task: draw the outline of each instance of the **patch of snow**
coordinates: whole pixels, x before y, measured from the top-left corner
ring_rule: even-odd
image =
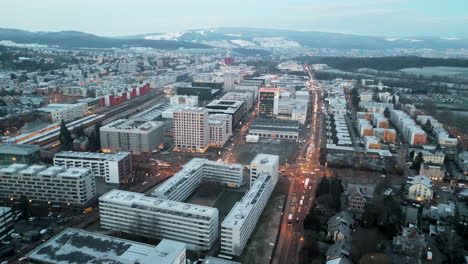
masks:
[[[174,32],[176,33],[168,33],[160,35],[151,36],[147,36],[143,38],[145,39],[152,40],[177,40],[185,33]]]
[[[244,47],[249,47],[256,46],[256,44],[249,41],[241,40],[242,39],[237,39],[235,40],[231,40],[231,42],[239,46]]]
[[[450,37],[440,37],[441,39],[448,40],[462,40],[462,38]]]
[[[401,39],[399,38],[385,38],[385,40],[390,41],[395,41]]]
[[[241,34],[223,34],[226,36],[239,37],[241,37]]]

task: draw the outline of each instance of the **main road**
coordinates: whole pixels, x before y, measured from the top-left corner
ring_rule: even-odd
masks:
[[[313,101],[310,108],[311,112],[310,119],[308,120],[309,136],[298,152],[298,156],[295,163],[281,169],[283,173],[289,177],[290,184],[286,202],[283,210],[278,240],[276,244],[274,254],[271,263],[275,264],[292,263],[298,263],[298,254],[304,240],[303,233],[303,222],[313,205],[316,189],[316,178],[325,174],[325,169],[319,164],[319,157],[321,141],[321,125],[322,121],[321,116],[321,105],[322,101],[321,94],[321,86],[315,81],[308,65],[304,66],[310,77],[309,84],[309,88],[313,95]]]

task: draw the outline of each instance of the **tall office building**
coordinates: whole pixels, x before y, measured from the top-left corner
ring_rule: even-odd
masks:
[[[64,151],[57,153],[54,157],[54,166],[63,166],[69,168],[77,167],[82,168],[88,168],[92,170],[95,177],[100,177],[105,180],[106,183],[118,184],[126,181],[130,178],[132,171],[132,161],[130,152],[119,152],[115,154],[105,153],[74,152],[74,151]]]
[[[101,146],[103,152],[109,152],[128,151],[137,154],[150,152],[156,149],[161,142],[161,138],[163,122],[155,121],[149,121],[142,119],[133,119],[129,120],[125,119],[119,119],[100,128]]]
[[[227,114],[210,114],[209,117],[210,140],[210,146],[222,147],[227,141],[232,134],[232,116]]]
[[[91,170],[86,168],[72,168],[58,167],[54,166],[50,167],[39,165],[12,164],[6,167],[0,168],[0,198],[8,199],[9,198],[17,199],[25,195],[29,200],[33,201],[59,203],[64,204],[69,203],[75,205],[83,206],[96,196],[96,190],[95,179]]]
[[[280,92],[279,88],[260,88],[259,93],[258,107],[258,111],[259,117],[268,118],[270,118],[274,117],[278,115],[279,107],[279,96]]]
[[[205,152],[210,142],[208,110],[200,107],[185,107],[174,111],[173,116],[174,138],[174,151],[182,151]]]
[[[224,72],[224,91],[230,91],[234,89],[234,86],[237,78],[237,74],[233,72]]]
[[[99,198],[100,218],[101,227],[105,229],[159,239],[168,239],[185,243],[190,250],[207,250],[213,245],[218,235],[218,210],[214,208],[145,196],[144,194],[124,191],[114,189]]]
[[[252,186],[255,181],[262,172],[265,172],[277,178],[278,177],[279,161],[279,156],[275,155],[263,154],[257,154],[253,160],[251,161],[250,170],[250,186]]]

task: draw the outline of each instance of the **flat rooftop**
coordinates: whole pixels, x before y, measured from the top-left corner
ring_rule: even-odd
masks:
[[[134,131],[145,132],[147,133],[156,129],[162,126],[164,122],[156,121],[148,121],[144,119],[119,119],[104,126],[100,128],[102,132],[103,131],[110,131],[121,132]]]
[[[145,206],[151,208],[165,209],[166,210],[210,217],[213,217],[214,215],[218,215],[218,210],[215,208],[204,206],[196,205],[152,197],[139,193],[124,191],[114,189],[103,195],[98,199],[101,201],[112,202],[117,203],[131,207],[134,205],[138,205]]]
[[[49,177],[57,176],[61,176],[77,178],[88,173],[91,170],[87,168],[68,168],[56,166],[51,166],[49,167],[41,165],[12,164],[6,166],[0,167],[0,174],[27,174],[33,176],[51,176]]]
[[[42,148],[36,145],[22,144],[0,144],[0,154],[4,154],[23,155],[28,155],[38,151]]]
[[[257,154],[253,160],[252,159],[251,164],[264,165],[268,165],[272,166],[278,163],[279,161],[279,156],[275,155],[266,154],[260,153],[262,154]]]
[[[209,256],[207,257],[206,257],[202,263],[203,264],[242,264],[239,262],[237,262],[220,258]]]
[[[85,152],[65,151],[61,151],[54,156],[54,158],[66,158],[77,159],[90,160],[111,161],[118,161],[123,159],[131,155],[131,153],[129,152],[119,152],[114,154],[110,153],[101,153]]]
[[[159,192],[163,193],[167,192],[171,192],[177,188],[175,187],[185,184],[186,179],[190,177],[194,174],[205,165],[225,166],[226,167],[236,169],[242,171],[243,169],[242,165],[238,164],[228,163],[224,162],[212,161],[206,159],[198,158],[194,158],[184,165],[182,170],[181,170],[174,175],[163,183],[152,192],[154,193]]]
[[[298,132],[299,130],[299,125],[298,121],[294,120],[286,120],[274,119],[256,118],[253,122],[250,128],[252,130],[256,129],[261,130],[270,130],[289,131]]]
[[[260,196],[262,195],[265,188],[270,181],[272,176],[267,173],[262,172],[251,187],[248,192],[244,195],[240,201],[236,203],[222,223],[222,226],[242,226],[247,219],[251,212],[254,208]]]
[[[162,264],[172,264],[176,259],[185,249],[185,244],[179,242],[164,240],[157,246],[141,243],[76,229],[68,228],[63,231],[35,249],[27,255],[30,259],[42,263],[69,264],[81,264],[96,263],[109,264],[113,263],[117,264],[133,264],[137,263],[144,264],[151,264],[155,263]]]

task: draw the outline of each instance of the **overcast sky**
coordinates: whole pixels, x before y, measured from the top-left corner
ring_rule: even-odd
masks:
[[[183,30],[219,27],[255,27],[350,33],[365,35],[374,35],[392,37],[413,36],[468,37],[468,0],[166,0],[8,0],[1,0],[0,9],[0,27],[40,31],[76,30],[106,36],[114,36],[164,32],[178,32]]]

